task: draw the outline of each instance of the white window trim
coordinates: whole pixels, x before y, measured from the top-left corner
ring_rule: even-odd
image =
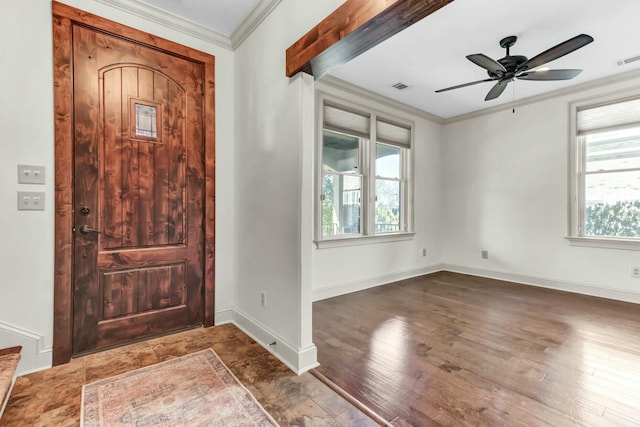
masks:
[[[369,205],[370,212],[375,212],[376,196],[376,179],[400,182],[403,196],[406,192],[406,197],[403,197],[401,203],[401,212],[400,223],[403,230],[398,232],[387,232],[375,234],[377,236],[397,234],[410,233],[412,229],[412,223],[411,219],[412,215],[412,205],[409,200],[412,196],[412,194],[410,186],[413,180],[411,165],[413,156],[411,147],[407,150],[401,150],[400,153],[401,170],[406,172],[398,179],[377,175],[377,169],[371,178],[371,187],[369,196],[370,206]],[[391,144],[377,140],[370,143],[370,156],[369,163],[375,169],[376,157],[376,148],[378,143],[389,145]],[[371,229],[375,231],[375,213],[370,224]],[[413,135],[413,127],[411,131]]]
[[[579,237],[567,236],[566,238],[571,246],[603,248],[622,250],[633,250],[640,251],[640,244],[637,240],[612,238],[588,237]]]
[[[319,249],[372,244],[379,243],[394,242],[410,240],[414,239],[416,232],[400,232],[398,233],[387,233],[370,236],[371,235],[340,236],[342,237],[329,238],[322,240],[314,240],[315,245]]]
[[[314,243],[318,249],[410,240],[415,237],[414,226],[414,196],[413,192],[414,182],[414,161],[415,127],[414,122],[383,111],[356,103],[318,90],[316,98],[316,140],[314,182]],[[324,102],[356,111],[364,111],[370,113],[370,129],[369,144],[361,150],[361,161],[366,162],[367,172],[367,179],[363,180],[363,192],[367,191],[367,201],[366,206],[362,203],[361,220],[366,226],[361,227],[361,233],[357,235],[344,235],[322,238],[322,219],[321,215],[322,203],[322,186],[323,112]],[[375,227],[375,216],[371,214],[375,209],[375,174],[371,172],[375,166],[375,150],[370,147],[375,147],[376,140],[376,119],[379,116],[386,121],[391,121],[411,128],[411,144],[406,155],[401,156],[402,166],[405,170],[406,181],[402,181],[406,187],[406,196],[402,206],[403,216],[401,220],[404,231],[387,233],[373,234]]]
[[[632,238],[585,236],[581,227],[584,222],[584,171],[582,167],[585,163],[579,159],[585,155],[583,145],[579,143],[577,132],[577,113],[579,109],[600,104],[615,103],[629,98],[640,97],[640,89],[622,91],[569,103],[569,163],[568,196],[568,234],[565,238],[571,246],[603,248],[621,250],[640,250],[640,239]]]

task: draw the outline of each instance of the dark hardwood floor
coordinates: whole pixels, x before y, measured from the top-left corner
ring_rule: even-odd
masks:
[[[640,305],[626,303],[447,272],[440,272],[314,303],[313,336],[321,366],[316,370],[394,425],[432,426],[640,426]]]

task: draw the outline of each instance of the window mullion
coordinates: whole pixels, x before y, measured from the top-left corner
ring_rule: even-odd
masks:
[[[585,180],[586,160],[586,151],[585,142],[586,138],[582,136],[577,136],[577,177],[578,179],[577,200],[573,202],[577,204],[578,222],[578,228],[577,232],[579,236],[584,236],[585,224],[585,200],[586,192]]]
[[[400,220],[405,232],[409,231],[409,226],[411,218],[409,217],[410,213],[409,198],[409,181],[408,177],[409,169],[409,161],[408,150],[401,150],[401,172],[400,170],[401,184],[400,193],[402,198],[401,203],[401,215]]]
[[[366,165],[367,169],[365,181],[366,181],[366,192],[362,192],[366,195],[366,199],[362,204],[366,206],[365,217],[366,228],[365,231],[366,236],[375,234],[375,177],[376,173],[375,168],[375,151],[374,146],[376,138],[375,119],[375,115],[373,115],[370,124],[370,136],[366,143],[366,147],[363,151],[364,158],[366,159]]]

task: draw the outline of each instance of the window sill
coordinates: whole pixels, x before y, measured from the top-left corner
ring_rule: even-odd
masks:
[[[610,238],[588,237],[583,237],[567,236],[566,238],[571,246],[591,247],[612,249],[625,250],[635,250],[640,251],[640,240],[636,239],[622,239]]]
[[[381,243],[401,241],[412,240],[416,233],[414,232],[405,232],[401,233],[393,233],[371,236],[363,236],[345,237],[321,240],[315,240],[314,242],[317,248],[320,249],[340,247]]]

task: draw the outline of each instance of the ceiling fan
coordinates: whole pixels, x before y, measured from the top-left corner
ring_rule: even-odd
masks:
[[[530,59],[520,55],[510,55],[510,49],[515,43],[518,37],[510,36],[503,38],[500,42],[500,46],[506,49],[506,56],[497,61],[483,54],[473,54],[465,56],[470,61],[487,70],[490,78],[454,86],[434,91],[438,93],[490,81],[498,81],[485,97],[485,102],[500,96],[508,84],[515,79],[538,81],[567,80],[572,79],[580,73],[582,69],[558,69],[552,70],[546,69],[532,70],[535,68],[566,55],[590,43],[594,40],[590,35],[580,34],[549,49]]]

